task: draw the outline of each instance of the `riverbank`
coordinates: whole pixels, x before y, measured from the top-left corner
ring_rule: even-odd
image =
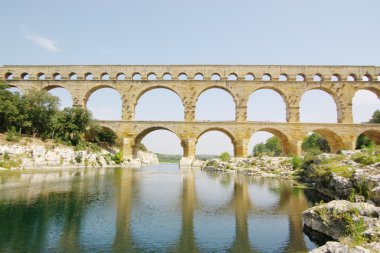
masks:
[[[305,231],[312,239],[316,231],[324,236],[324,241],[332,240],[337,242],[330,242],[320,248],[314,250],[315,253],[328,252],[380,252],[380,244],[375,242],[380,241],[380,207],[375,207],[380,205],[380,147],[353,151],[343,151],[339,154],[323,154],[289,158],[283,157],[269,157],[265,156],[240,159],[233,158],[228,161],[222,161],[218,159],[209,160],[200,165],[201,169],[231,173],[240,173],[248,175],[267,177],[278,177],[298,180],[299,182],[315,189],[323,195],[335,201],[319,205],[307,210],[303,214]]]
[[[116,147],[111,147],[103,148],[93,144],[89,143],[80,148],[64,145],[51,140],[44,141],[36,138],[24,137],[20,137],[16,143],[7,141],[5,135],[0,135],[0,170],[12,170],[35,169],[58,169],[81,168],[93,168],[116,167],[140,167],[146,165],[158,164],[158,158],[154,153],[148,152],[138,151],[137,155],[137,159],[123,161],[122,155]]]

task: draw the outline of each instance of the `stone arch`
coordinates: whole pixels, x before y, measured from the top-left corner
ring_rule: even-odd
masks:
[[[226,135],[230,140],[233,147],[233,152],[235,153],[231,155],[235,156],[237,152],[236,149],[236,139],[232,133],[228,130],[224,128],[220,127],[212,127],[203,131],[197,135],[196,139],[196,143],[197,144],[200,138],[205,134],[209,132],[216,131],[216,132],[220,132]],[[196,145],[195,144],[195,149],[196,147]]]
[[[157,76],[154,72],[150,72],[149,74],[148,72],[147,79],[151,81],[157,80]]]
[[[100,79],[103,80],[109,80],[110,78],[110,77],[109,73],[105,72],[104,72],[100,75]]]
[[[110,85],[104,84],[101,85],[97,85],[86,91],[86,92],[83,98],[83,105],[89,110],[93,113],[94,118],[101,120],[121,120],[123,117],[123,109],[125,101],[124,100],[121,92],[116,88]],[[102,92],[102,94],[97,92],[100,91]],[[103,91],[100,90],[104,89]]]
[[[55,74],[54,72],[53,76],[52,74],[53,80],[60,81],[62,77],[61,78],[61,74],[56,72]]]
[[[109,131],[111,131],[117,137],[116,140],[115,144],[120,147],[122,146],[122,139],[120,135],[118,133],[117,129],[115,128],[111,125],[105,124],[104,122],[100,122],[99,124],[101,128],[106,129]],[[91,134],[91,129],[90,131],[86,133],[86,137],[90,142],[94,142],[105,143],[100,140],[96,140],[95,137],[96,137],[92,132]]]
[[[255,80],[255,78],[254,74],[249,72],[249,74],[248,72],[245,76],[245,80],[247,81],[251,81]]]
[[[74,72],[71,72],[69,75],[69,79],[72,80],[77,80],[78,79],[78,75]]]
[[[364,74],[362,77],[362,81],[367,82],[369,82],[373,80],[373,78],[370,74],[366,73],[368,74]]]
[[[110,85],[104,84],[100,85],[98,85],[93,87],[86,92],[84,98],[84,105],[86,105],[88,101],[92,94],[101,89],[108,88],[112,89],[118,92],[121,99],[122,97],[121,92],[116,88]]]
[[[304,73],[300,73],[296,75],[296,81],[298,81],[302,82],[306,81],[306,75]]]
[[[357,81],[358,79],[356,74],[350,73],[347,77],[347,81]]]
[[[284,117],[285,121],[283,122],[285,122],[287,117],[286,116],[288,112],[288,107],[289,107],[287,99],[284,93],[279,89],[275,87],[271,86],[262,86],[264,87],[260,87],[254,90],[250,93],[246,102],[247,110],[247,121],[249,117],[248,117],[250,109],[249,104],[250,98],[255,92],[263,90],[268,90],[273,91],[281,97],[283,102],[285,106],[285,113]],[[253,109],[252,107],[251,109]]]
[[[53,94],[56,92],[50,93],[53,95],[59,97],[61,106],[61,109],[63,109],[66,107],[72,107],[74,103],[74,99],[73,94],[69,89],[61,85],[58,85],[54,84],[52,85],[48,85],[42,88],[42,90],[49,92],[53,91],[55,89],[59,89],[64,90],[63,94],[62,91],[58,92],[60,94]],[[66,94],[70,96],[68,98],[66,95]]]
[[[272,80],[272,76],[268,73],[266,73],[262,75],[262,81],[271,81]]]
[[[24,71],[21,75],[21,79],[25,80],[29,80],[30,78],[30,77],[29,73],[25,72]]]
[[[234,106],[235,106],[234,119],[235,120],[237,116],[237,102],[235,94],[230,90],[227,88],[223,86],[215,85],[211,85],[198,92],[194,97],[196,97],[195,102],[195,107],[196,105],[195,111],[196,119],[197,117],[197,112],[200,112],[197,110],[199,106],[198,103],[199,99],[202,95],[204,93],[209,90],[214,89],[218,89],[223,91],[227,93],[231,96]]]
[[[84,75],[85,80],[93,80],[94,79],[94,75],[90,72],[85,73],[85,77]]]
[[[195,74],[194,75],[193,79],[196,80],[204,80],[204,75],[201,73],[199,72]]]
[[[4,76],[4,79],[9,80],[13,80],[14,78],[14,76],[12,72],[6,72]]]
[[[281,81],[288,81],[289,78],[287,74],[285,73],[283,73],[279,75],[278,80]]]
[[[168,72],[165,72],[162,76],[162,80],[172,80],[172,74]]]
[[[233,81],[237,81],[238,79],[238,75],[235,73],[230,73],[227,78],[228,80]]]
[[[380,145],[380,130],[367,130],[363,132],[358,135],[357,136],[358,139],[360,135],[363,135],[370,139],[370,140],[374,142],[378,145]]]
[[[360,87],[356,89],[354,94],[352,98],[352,111],[354,123],[358,123],[367,122],[371,118],[374,111],[380,109],[380,89],[372,86],[367,87]],[[376,100],[377,97],[377,102]]]
[[[267,127],[263,128],[259,128],[259,129],[254,131],[251,135],[251,137],[256,133],[261,131],[262,132],[267,132],[273,135],[278,138],[280,143],[282,147],[282,151],[285,155],[296,154],[296,152],[294,149],[294,148],[290,142],[288,136],[282,131],[275,128]]]
[[[315,90],[319,90],[324,92],[328,94],[333,100],[335,104],[336,108],[336,122],[340,124],[343,117],[342,112],[342,106],[337,94],[332,90],[328,88],[322,87],[311,87],[313,88],[306,89],[301,96],[299,103],[300,103],[299,105],[301,108],[301,103],[304,96],[307,92]]]
[[[323,75],[319,73],[316,73],[313,77],[313,81],[316,82],[322,82],[323,80]]]
[[[179,81],[180,80],[187,80],[188,79],[188,75],[185,73],[183,72],[177,75],[179,76],[177,77]]]
[[[342,139],[338,134],[331,130],[326,128],[318,128],[311,131],[312,132],[319,134],[323,137],[325,138],[329,145],[331,153],[336,153],[340,150],[345,149],[345,147]]]
[[[124,73],[120,72],[116,74],[116,80],[125,80],[126,79],[126,75]]]
[[[175,94],[179,99],[182,106],[183,116],[181,120],[182,121],[184,120],[185,116],[185,106],[184,99],[179,92],[174,89],[173,88],[161,85],[157,85],[155,86],[149,87],[145,89],[140,91],[133,102],[133,111],[135,116],[136,114],[136,108],[142,96],[147,93],[151,91],[159,89],[163,89]]]
[[[160,130],[165,130],[170,132],[176,135],[180,143],[181,141],[181,136],[174,130],[176,129],[171,129],[167,127],[157,126],[153,127],[149,127],[142,130],[138,133],[134,139],[134,144],[133,142],[132,149],[133,157],[136,158],[137,156],[138,146],[144,138],[145,137],[149,134],[155,131]]]
[[[341,81],[341,76],[339,74],[335,73],[331,75],[331,80],[332,82],[336,82]]]
[[[132,80],[137,81],[138,81],[142,80],[142,76],[141,73],[137,72],[136,72],[132,74]]]
[[[221,75],[218,73],[213,73],[210,78],[212,81],[217,81],[221,80]]]
[[[39,72],[37,75],[37,79],[40,80],[45,80],[46,78],[45,74],[43,72]]]

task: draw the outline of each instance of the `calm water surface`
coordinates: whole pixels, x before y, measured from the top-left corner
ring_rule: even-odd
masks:
[[[158,165],[135,170],[129,169],[91,169],[75,171],[25,172],[27,173],[0,172],[0,252],[305,252],[317,246],[302,233],[302,223],[301,212],[313,204],[311,193],[293,187],[291,181],[266,178],[258,178],[240,175],[208,173],[195,170],[179,170],[178,165]]]

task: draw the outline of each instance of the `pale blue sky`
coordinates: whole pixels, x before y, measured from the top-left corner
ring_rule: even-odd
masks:
[[[279,64],[366,65],[380,65],[380,14],[380,1],[376,0],[320,0],[316,1],[298,0],[268,0],[264,1],[246,0],[191,0],[187,1],[173,0],[74,0],[14,0],[2,2],[0,26],[3,35],[0,41],[0,65],[19,64]],[[158,115],[164,119],[183,119],[183,111],[178,98],[168,91],[155,90],[143,96],[136,110],[136,118],[155,120]],[[248,120],[261,120],[284,121],[284,106],[279,96],[273,92],[264,90],[252,95],[249,103]],[[317,90],[305,94],[306,98],[301,103],[301,120],[305,122],[315,121],[336,122],[335,105],[327,95]],[[199,99],[197,115],[198,119],[229,119],[233,116],[234,110],[231,98],[219,90],[210,91]],[[96,117],[120,117],[120,102],[115,92],[105,90],[92,96],[88,104]],[[354,121],[359,122],[368,120],[373,111],[380,108],[380,101],[370,92],[361,91],[354,97]],[[176,138],[157,132],[146,137],[143,142],[154,151],[164,153],[180,153],[181,149]],[[210,133],[199,141],[197,153],[219,153],[224,150],[233,150],[229,140]],[[266,135],[254,136],[249,147],[265,139]],[[58,91],[51,91],[63,97],[63,105],[70,105],[69,97]],[[162,143],[168,143],[163,148]]]

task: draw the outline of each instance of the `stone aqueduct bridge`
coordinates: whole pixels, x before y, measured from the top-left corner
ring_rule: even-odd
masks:
[[[218,130],[228,135],[234,146],[235,156],[242,157],[247,156],[247,145],[252,134],[257,131],[265,130],[280,138],[285,154],[300,154],[303,138],[311,131],[319,133],[325,137],[333,152],[343,149],[355,149],[356,138],[363,133],[380,144],[380,124],[353,124],[352,109],[352,100],[357,90],[370,90],[380,98],[380,67],[370,66],[267,66],[189,65],[125,66],[121,65],[49,66],[0,66],[0,77],[10,85],[21,90],[38,89],[50,90],[59,87],[67,89],[71,94],[75,106],[85,106],[92,93],[101,88],[112,88],[119,92],[122,100],[122,121],[99,121],[103,126],[112,129],[123,142],[124,156],[130,158],[136,154],[136,146],[149,132],[160,129],[166,129],[173,132],[180,138],[184,151],[184,157],[194,157],[196,142],[203,133],[212,130]],[[134,121],[134,111],[140,97],[145,93],[156,88],[165,88],[174,92],[181,98],[184,108],[184,122]],[[212,88],[219,88],[228,92],[232,97],[236,106],[236,121],[213,122],[203,121],[195,121],[195,110],[198,97],[205,91]],[[286,123],[258,122],[247,122],[247,104],[250,94],[259,89],[270,89],[281,95],[286,105]],[[336,103],[338,123],[299,123],[299,106],[302,95],[306,92],[314,89],[322,90],[330,94]]]

